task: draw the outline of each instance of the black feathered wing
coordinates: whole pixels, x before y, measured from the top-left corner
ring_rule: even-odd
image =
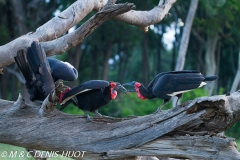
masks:
[[[19,50],[16,57],[14,57],[16,64],[17,62],[18,67],[23,75],[26,82],[25,83],[27,90],[30,95],[30,100],[34,101],[36,99],[35,94],[36,94],[35,83],[36,82],[32,71],[30,67],[26,58],[26,50]]]
[[[154,85],[152,90],[153,94],[160,98],[164,99],[168,99],[170,95],[171,96],[174,96],[181,93],[197,88],[204,84],[202,82],[204,79],[203,74],[202,76],[199,72],[193,73],[192,72],[188,73],[185,72],[184,74],[166,74],[162,76],[158,79]]]
[[[181,71],[174,71],[166,72],[162,72],[155,76],[151,82],[149,83],[147,89],[148,87],[148,90],[152,91],[153,88],[155,84],[161,76],[165,75],[166,74],[180,74],[195,73],[199,73],[199,74],[201,73],[195,70],[183,70]]]
[[[85,82],[78,86],[71,89],[69,92],[65,93],[62,99],[61,105],[65,103],[69,100],[71,99],[75,96],[84,92],[86,92],[90,90],[97,89],[101,89],[101,88],[105,89],[104,88],[109,86],[109,82],[108,81],[100,80],[92,80]]]
[[[70,64],[71,63],[61,61],[57,59],[53,58],[47,58],[48,61],[51,69],[51,73],[54,80],[54,81],[58,81],[56,80],[61,79],[65,81],[75,81],[78,77],[78,72],[75,67]]]
[[[27,57],[28,62],[36,78],[37,84],[36,84],[40,91],[42,89],[45,98],[55,87],[53,79],[51,75],[51,70],[48,62],[46,58],[46,55],[43,49],[40,44],[34,41],[31,45],[32,46],[28,48]]]
[[[28,83],[32,81],[33,81],[33,73],[27,61],[26,56],[26,50],[20,50],[17,52],[17,56],[15,57],[14,57],[16,64],[17,62],[18,67],[23,75],[26,81],[26,83]]]

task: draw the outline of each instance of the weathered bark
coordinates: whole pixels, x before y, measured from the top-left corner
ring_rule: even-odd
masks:
[[[237,72],[232,85],[230,93],[231,92],[233,92],[237,90],[240,80],[240,50],[239,48],[238,61],[238,67]]]
[[[149,11],[133,11],[134,7],[136,7],[131,4],[127,3],[125,4],[109,5],[102,10],[101,10],[107,2],[107,0],[97,1],[99,0],[78,0],[65,10],[55,17],[40,27],[34,32],[20,37],[12,41],[7,44],[0,47],[0,68],[1,68],[14,62],[14,57],[19,49],[23,49],[30,46],[31,42],[35,40],[42,42],[43,47],[48,55],[60,54],[69,49],[80,43],[99,26],[101,25],[101,23],[108,19],[113,18],[120,21],[141,27],[141,28],[145,28],[151,24],[157,23],[161,21],[163,17],[167,14],[172,5],[176,0],[166,0],[164,4],[162,0],[160,1],[158,6]],[[93,10],[100,11],[95,16],[90,19],[80,27],[73,32],[62,37],[58,38],[69,30],[73,26],[80,22],[88,13]],[[123,14],[121,13],[128,12],[130,13]]]
[[[183,70],[184,67],[186,54],[188,46],[190,34],[191,32],[192,22],[193,24],[193,19],[194,19],[198,4],[198,0],[191,0],[191,5],[190,3],[188,14],[186,20],[185,25],[183,29],[183,34],[181,40],[178,54],[177,63],[175,67],[175,70]]]
[[[235,144],[233,139],[215,137],[217,133],[224,131],[230,127],[240,119],[240,111],[239,104],[240,92],[235,92],[228,96],[222,95],[210,97],[204,97],[198,98],[190,102],[183,104],[179,110],[175,111],[172,109],[155,114],[129,119],[95,117],[92,122],[87,122],[85,117],[65,114],[55,109],[55,104],[56,100],[53,93],[47,100],[52,103],[43,103],[42,107],[25,104],[20,98],[15,102],[0,100],[0,123],[0,142],[24,147],[33,149],[53,151],[64,151],[68,150],[75,151],[87,151],[86,157],[90,160],[93,152],[95,156],[103,156],[106,158],[121,158],[130,156],[145,155],[156,155],[162,157],[182,157],[196,159],[206,159],[206,157],[212,159],[224,159],[221,157],[231,156],[236,159],[240,156],[236,149]],[[56,130],[62,134],[55,135]],[[211,137],[203,135],[213,135]],[[186,136],[186,134],[194,136]],[[165,144],[169,144],[168,148]],[[58,96],[59,92],[55,95]],[[198,152],[194,149],[197,148]]]

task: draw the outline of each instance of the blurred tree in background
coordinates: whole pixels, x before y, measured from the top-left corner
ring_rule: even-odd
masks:
[[[69,62],[77,68],[79,73],[78,81],[67,84],[72,87],[91,79],[102,79],[116,81],[123,83],[135,80],[147,85],[154,76],[160,72],[174,70],[178,51],[184,24],[190,3],[190,0],[178,0],[168,14],[161,23],[150,26],[149,31],[145,33],[137,27],[111,20],[106,22],[102,25],[81,44],[61,55],[56,56],[56,58]],[[194,20],[190,37],[184,69],[195,70],[201,71],[204,75],[217,74],[219,78],[210,91],[214,94],[223,94],[230,91],[235,76],[237,72],[240,33],[239,29],[240,25],[240,20],[237,19],[240,12],[240,0],[199,0],[198,8]],[[41,25],[59,13],[74,2],[74,0],[0,0],[0,12],[1,16],[0,23],[0,45],[3,45],[19,36],[35,30]],[[137,98],[135,93],[121,96],[115,101],[100,109],[100,113],[107,115],[119,117],[125,117],[129,115],[142,115],[151,114],[162,103],[160,99],[143,101]],[[16,100],[18,95],[17,90],[23,94],[26,100],[28,99],[24,84],[20,82],[18,69],[15,63],[6,68],[5,76],[0,76],[0,99]],[[137,7],[138,10],[147,10],[152,8],[159,2],[155,0],[141,1],[131,0]],[[207,96],[209,89],[200,89],[184,94],[182,101],[190,100],[200,96]],[[227,133],[227,134],[240,139],[240,137],[237,133],[240,127],[239,123],[233,126]],[[83,114],[77,107],[69,106],[64,111],[69,113],[78,114]],[[171,102],[163,108],[171,108]],[[126,0],[120,0],[117,2],[129,2]]]

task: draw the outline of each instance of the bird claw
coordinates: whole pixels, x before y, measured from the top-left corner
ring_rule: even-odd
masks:
[[[86,116],[87,122],[91,122],[92,120],[92,118],[88,115]]]
[[[153,114],[157,114],[158,112],[162,112],[162,110],[160,106],[154,113],[153,111]]]
[[[102,117],[102,116],[98,111],[97,109],[95,112],[94,112],[96,116]]]
[[[96,114],[95,112],[95,116],[99,117],[103,117],[103,115],[97,112]]]
[[[181,108],[177,105],[178,106],[176,106],[171,110],[174,112],[178,110],[179,109]]]
[[[92,120],[90,119],[92,119],[85,110],[84,112],[85,116],[86,116],[87,122],[91,122]]]

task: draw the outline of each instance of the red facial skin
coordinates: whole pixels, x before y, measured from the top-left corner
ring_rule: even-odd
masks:
[[[69,86],[63,93],[62,91],[59,97],[59,101],[61,104],[62,100],[62,99],[65,93],[69,92],[71,88]]]
[[[116,98],[117,96],[117,92],[115,89],[113,92],[114,87],[116,87],[116,84],[114,82],[110,82],[110,85],[111,97],[112,100]]]
[[[147,97],[145,97],[142,95],[141,95],[139,87],[141,86],[141,84],[137,82],[134,84],[135,89],[137,93],[138,98],[139,98],[143,100],[147,99],[145,98]]]

